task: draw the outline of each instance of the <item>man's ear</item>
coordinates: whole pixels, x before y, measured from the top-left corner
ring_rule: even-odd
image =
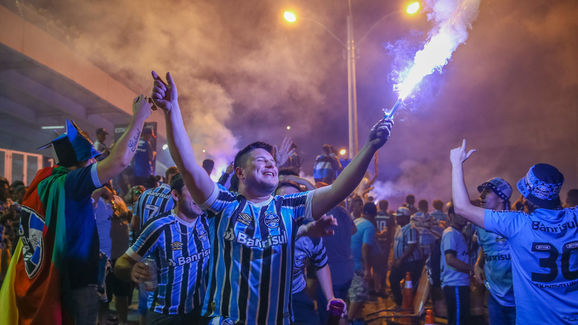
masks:
[[[235,167],[235,173],[239,179],[240,180],[244,179],[245,178],[245,174],[243,169],[240,167]]]
[[[178,202],[179,201],[179,197],[178,192],[174,189],[171,190],[171,195],[173,198],[175,202]]]

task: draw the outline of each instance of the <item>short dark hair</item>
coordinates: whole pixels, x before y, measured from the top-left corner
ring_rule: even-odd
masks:
[[[437,210],[443,210],[443,201],[439,200],[438,201],[437,199],[433,201],[432,206]]]
[[[376,205],[372,202],[367,202],[363,207],[363,211],[364,215],[373,216],[374,216],[377,214],[377,210]]]
[[[244,159],[246,155],[247,154],[256,149],[263,149],[270,153],[271,154],[273,154],[273,146],[264,142],[257,141],[259,142],[254,142],[248,145],[238,152],[235,157],[234,162],[234,167],[240,167],[240,165],[244,163]]]
[[[182,189],[184,185],[184,181],[181,174],[179,173],[172,177],[170,184],[172,190],[176,190],[180,195],[182,193]]]
[[[205,159],[204,161],[203,159],[202,165],[203,169],[210,171],[211,170],[214,168],[214,160],[210,159]]]
[[[425,212],[427,212],[428,208],[428,202],[429,201],[421,199],[423,200],[419,200],[418,205],[418,209],[423,210]]]

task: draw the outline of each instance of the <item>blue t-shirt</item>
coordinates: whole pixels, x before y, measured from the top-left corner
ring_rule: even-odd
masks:
[[[201,308],[206,286],[206,274],[210,252],[210,244],[208,236],[208,224],[205,216],[200,216],[193,222],[187,222],[174,215],[174,213],[167,216],[150,219],[133,246],[128,249],[126,254],[137,261],[149,256],[155,259],[157,267],[157,277],[158,285],[153,295],[152,310],[157,313],[174,315],[191,313],[194,309]]]
[[[351,237],[351,249],[353,256],[354,265],[354,269],[356,272],[363,271],[362,248],[364,244],[372,246],[376,245],[375,244],[375,228],[373,224],[368,220],[362,217],[354,220],[354,222],[357,228],[357,232]]]
[[[510,247],[506,238],[489,231],[484,230],[483,228],[477,227],[477,233],[478,241],[484,253],[485,262],[484,267],[484,271],[486,279],[485,284],[491,294],[500,305],[510,307],[515,307],[515,302],[513,288],[512,272],[510,251]]]
[[[214,321],[255,324],[290,324],[292,315],[290,307],[291,281],[293,258],[293,245],[298,227],[305,218],[311,218],[311,202],[314,191],[298,193],[284,196],[275,196],[264,202],[254,203],[248,201],[241,195],[230,192],[223,187],[215,185],[213,193],[201,207],[208,212],[212,252],[210,261],[208,289],[204,300],[203,315],[216,318]]]
[[[327,254],[321,238],[313,238],[306,236],[299,236],[295,243],[295,248],[292,281],[292,294],[293,294],[303,291],[306,287],[306,279],[305,270],[309,263],[315,267],[315,270],[319,270],[327,265]]]
[[[97,283],[98,275],[98,263],[99,241],[91,195],[95,189],[101,187],[101,184],[97,174],[97,163],[86,167],[73,170],[65,175],[65,188],[66,198],[65,202],[66,226],[66,250],[65,264],[67,269],[66,278],[69,282],[72,289],[83,287]]]
[[[444,231],[442,236],[440,249],[441,251],[441,260],[440,267],[441,271],[440,278],[441,276],[442,287],[451,286],[469,286],[469,274],[467,273],[461,272],[452,267],[447,264],[445,256],[448,252],[454,253],[459,260],[467,264],[469,263],[468,248],[461,232],[452,227],[448,227]]]
[[[530,214],[511,211],[497,211],[485,210],[484,224],[486,229],[506,237],[510,245],[514,290],[516,305],[516,324],[576,324],[578,320],[578,208],[567,208],[559,210],[539,209]]]
[[[326,248],[333,284],[337,285],[346,283],[353,278],[354,269],[351,251],[351,239],[355,226],[347,210],[340,206],[336,206],[326,213],[328,215],[332,215],[338,223],[338,226],[334,228],[335,232],[333,236],[328,236],[324,238],[324,243]]]

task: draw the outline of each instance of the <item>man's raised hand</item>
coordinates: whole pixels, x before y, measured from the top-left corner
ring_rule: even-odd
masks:
[[[169,112],[174,108],[178,107],[178,96],[177,89],[170,73],[168,71],[166,75],[167,82],[165,83],[158,75],[155,71],[152,71],[152,76],[154,80],[154,84],[152,92],[151,98],[154,104],[162,109],[167,112]]]
[[[456,166],[460,165],[472,155],[477,150],[473,149],[472,149],[466,152],[466,141],[467,140],[463,139],[462,144],[459,146],[455,148],[450,151],[450,160],[452,164],[452,165]]]
[[[152,111],[151,108],[152,104],[148,102],[145,96],[141,94],[141,95],[137,96],[133,101],[133,116],[146,120],[150,115]]]
[[[277,166],[281,166],[286,163],[290,156],[295,152],[295,148],[291,148],[293,143],[292,139],[290,137],[286,136],[285,136],[283,140],[283,141],[279,147],[275,146],[275,151]]]
[[[390,135],[391,129],[393,125],[393,120],[388,118],[383,118],[378,122],[374,125],[370,131],[369,138],[369,143],[376,149],[381,148],[387,141]]]

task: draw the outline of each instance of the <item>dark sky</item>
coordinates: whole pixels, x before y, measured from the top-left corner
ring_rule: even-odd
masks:
[[[318,25],[304,19],[294,26],[283,24],[280,13],[289,5],[304,15],[323,23],[340,38],[345,39],[346,1],[325,0],[313,1],[216,0],[210,1],[112,1],[30,0],[11,3],[29,16],[33,12],[47,19],[48,30],[59,30],[65,41],[137,92],[150,92],[149,70],[171,71],[177,83],[187,118],[186,124],[196,149],[206,148],[209,155],[223,161],[231,159],[237,149],[257,139],[279,144],[285,133],[293,137],[306,164],[305,174],[311,175],[312,160],[324,142],[343,148],[347,145],[347,86],[345,50]],[[566,177],[565,190],[578,187],[578,22],[578,0],[483,0],[467,41],[459,47],[443,71],[426,77],[406,107],[398,114],[391,139],[379,153],[379,196],[397,202],[411,191],[419,198],[448,200],[450,195],[449,150],[464,138],[479,151],[466,164],[467,184],[472,192],[480,181],[499,175],[514,184],[533,163],[546,162],[556,165]],[[357,70],[360,146],[365,142],[367,131],[382,115],[381,110],[395,103],[392,75],[406,57],[422,47],[433,25],[423,16],[411,18],[395,14],[387,20],[379,22],[359,45]],[[404,1],[358,0],[353,5],[356,38],[360,38],[380,17],[403,6]],[[402,46],[407,52],[391,51]]]

